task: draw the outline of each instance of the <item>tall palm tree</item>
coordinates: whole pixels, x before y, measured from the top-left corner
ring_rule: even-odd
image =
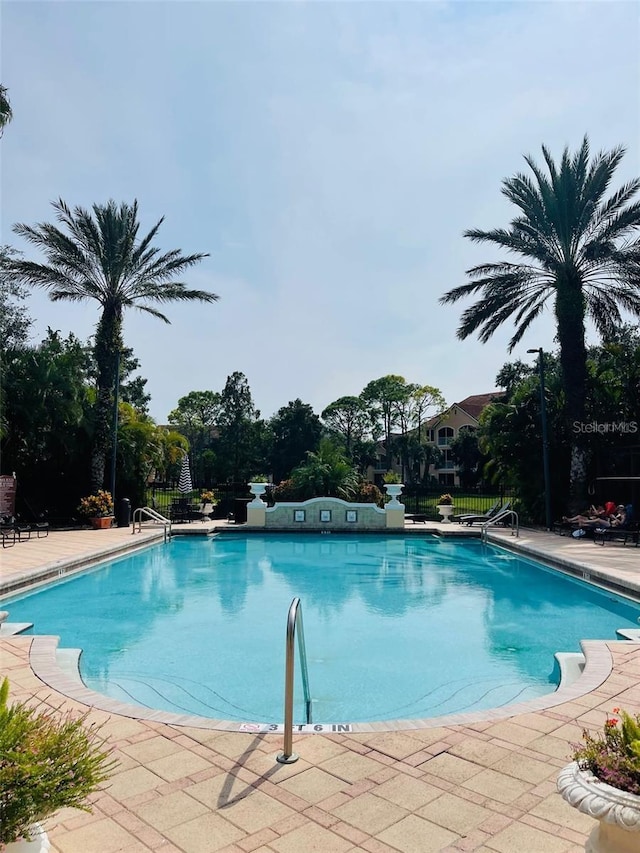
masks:
[[[6,87],[0,85],[0,137],[2,135],[4,128],[11,120],[13,116],[12,109],[10,104]]]
[[[52,301],[68,300],[76,303],[92,299],[98,302],[101,312],[96,332],[94,351],[97,368],[97,392],[91,472],[91,484],[93,491],[104,486],[106,456],[110,443],[110,415],[113,406],[122,336],[123,313],[126,308],[136,308],[169,323],[168,318],[151,304],[178,301],[215,302],[219,296],[206,291],[187,289],[186,285],[173,279],[208,255],[202,253],[183,256],[179,249],[163,253],[151,244],[163,221],[162,217],[145,236],[139,239],[138,204],[116,204],[112,199],[105,205],[94,204],[91,212],[81,207],[69,208],[62,199],[53,203],[57,219],[67,231],[48,223],[34,225],[16,224],[13,231],[46,253],[47,264],[21,260],[12,260],[11,270],[21,283],[48,290]]]
[[[471,281],[442,295],[440,302],[447,304],[478,293],[482,297],[463,312],[457,334],[461,340],[476,332],[484,344],[505,321],[513,317],[515,332],[509,343],[510,353],[549,301],[555,313],[565,396],[565,413],[572,438],[569,484],[569,504],[577,509],[586,496],[587,453],[573,424],[584,420],[586,387],[585,318],[589,318],[603,337],[622,322],[621,309],[640,317],[640,240],[633,235],[640,226],[640,203],[630,201],[640,188],[640,178],[628,182],[607,199],[603,198],[625,151],[621,146],[591,158],[587,136],[573,157],[565,147],[559,169],[546,146],[542,148],[547,171],[540,168],[530,156],[524,157],[535,178],[520,173],[503,181],[502,192],[521,211],[506,229],[465,231],[465,236],[476,242],[494,244],[520,257],[518,261],[481,264],[466,271]]]

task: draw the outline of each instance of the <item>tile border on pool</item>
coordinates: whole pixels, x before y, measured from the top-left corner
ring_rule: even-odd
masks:
[[[581,645],[586,661],[582,675],[570,685],[560,687],[554,692],[526,701],[492,709],[421,719],[402,719],[368,723],[328,722],[319,729],[318,725],[294,726],[295,734],[362,733],[434,728],[499,720],[522,714],[546,710],[567,702],[573,701],[599,688],[612,672],[613,660],[608,646],[612,640],[582,640]],[[59,665],[56,656],[59,637],[34,635],[30,650],[30,664],[35,675],[50,687],[68,698],[97,709],[122,716],[177,726],[233,732],[278,733],[282,731],[281,725],[275,730],[267,724],[256,723],[249,720],[243,722],[222,720],[191,715],[182,715],[121,702],[92,690],[74,678]]]

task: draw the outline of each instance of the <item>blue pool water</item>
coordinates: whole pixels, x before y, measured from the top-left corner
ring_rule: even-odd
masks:
[[[314,722],[350,722],[423,717],[494,707],[553,692],[554,651],[580,651],[580,639],[613,639],[617,628],[637,624],[640,606],[543,568],[505,550],[473,541],[449,541],[433,537],[331,535],[180,537],[6,604],[13,621],[34,621],[36,633],[60,635],[60,647],[82,647],[81,670],[87,686],[115,698],[160,709],[249,722],[281,722],[283,715],[284,647],[287,611],[294,595],[302,599]],[[301,686],[296,684],[295,722],[304,722]]]

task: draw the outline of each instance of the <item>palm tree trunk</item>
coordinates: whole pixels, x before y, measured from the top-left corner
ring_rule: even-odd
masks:
[[[558,338],[560,346],[560,358],[566,402],[566,419],[571,451],[569,478],[568,510],[570,515],[580,512],[587,503],[587,450],[583,443],[580,425],[585,421],[585,405],[587,374],[584,323],[585,312],[583,295],[579,282],[569,280],[558,283],[558,288],[555,307],[557,320]]]
[[[122,323],[120,311],[114,306],[106,305],[97,328],[94,351],[97,368],[97,394],[94,415],[94,427],[91,457],[91,487],[93,492],[103,488],[105,483],[107,454],[112,445],[111,426],[117,365],[118,360],[117,355],[121,345],[121,331]]]

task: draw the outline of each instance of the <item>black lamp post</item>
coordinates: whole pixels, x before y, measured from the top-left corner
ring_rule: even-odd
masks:
[[[551,530],[552,523],[551,516],[551,501],[550,484],[548,434],[546,408],[544,371],[544,353],[542,347],[534,349],[528,349],[527,353],[538,353],[539,357],[540,392],[541,417],[543,452],[543,467],[544,481],[545,503],[545,525],[547,530]]]

